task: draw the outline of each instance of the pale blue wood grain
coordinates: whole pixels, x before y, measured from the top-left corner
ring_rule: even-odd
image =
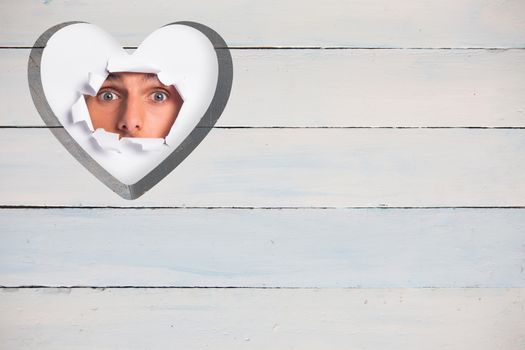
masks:
[[[285,210],[183,209],[153,210],[71,209],[41,210],[5,209],[0,211],[0,286],[34,285],[67,286],[77,285],[104,286],[187,286],[296,287],[409,288],[432,287],[525,287],[525,235],[523,229],[525,221],[525,209],[391,209]]]
[[[129,201],[120,198],[104,186],[68,154],[47,129],[0,129],[0,203],[4,205],[70,205],[165,206],[241,206],[298,207],[457,206],[523,206],[525,202],[525,130],[422,129],[214,129],[192,154],[177,168],[149,192],[137,200]]]
[[[227,106],[216,126],[279,127],[409,127],[525,127],[525,50],[404,50],[231,50],[234,63],[233,89]],[[0,126],[44,126],[32,102],[27,82],[27,64],[29,49],[0,49],[0,64],[4,69],[0,86]]]
[[[506,289],[525,286],[524,209],[151,210],[4,210],[0,211],[0,285],[165,285],[170,286],[311,287],[315,289],[63,289],[0,289],[0,347],[17,349],[126,348],[329,349],[353,347],[363,349],[523,349],[524,289]],[[485,52],[405,51],[406,47],[525,48],[525,4],[522,0],[378,1],[330,0],[320,3],[295,0],[262,2],[85,1],[27,1],[0,2],[1,46],[30,46],[42,31],[62,21],[85,20],[104,27],[125,45],[134,46],[157,27],[178,20],[196,20],[215,28],[233,46],[397,47],[402,50],[373,52],[322,50],[272,53],[268,50],[236,53],[236,82],[228,122],[237,125],[265,126],[280,125],[303,126],[353,126],[360,117],[364,125],[434,125],[523,126],[523,50]],[[0,204],[6,205],[269,206],[524,206],[525,191],[524,135],[522,130],[265,130],[215,131],[187,161],[139,202],[123,202],[94,179],[62,149],[47,130],[4,130],[0,132]],[[1,120],[38,121],[26,90],[23,59],[3,63]],[[280,94],[278,113],[270,115],[264,107],[250,112],[261,88]],[[313,82],[324,82],[329,88],[316,111],[298,103],[311,101],[316,92]],[[362,103],[358,117],[344,102]]]
[[[275,0],[260,2],[229,0],[220,2],[203,0],[188,2],[156,0],[138,2],[93,0],[72,1],[64,0],[43,1],[19,0],[15,4],[5,1],[0,2],[0,22],[3,26],[0,45],[32,45],[40,33],[51,26],[65,21],[82,20],[100,25],[113,34],[126,46],[138,45],[150,32],[163,25],[182,20],[190,20],[204,23],[218,31],[230,46],[283,46],[418,47],[524,47],[525,14],[525,3],[521,0],[500,1],[496,0],[432,0],[426,1],[408,0],[397,2],[386,0],[367,1],[357,0],[326,0],[322,2],[294,0]]]
[[[0,290],[0,348],[5,349],[172,349],[302,349],[309,350],[332,349],[368,349],[441,350],[445,349],[464,350],[522,350],[525,339],[523,324],[525,316],[524,289],[317,289],[313,290],[207,289],[132,289],[79,290],[49,289]]]

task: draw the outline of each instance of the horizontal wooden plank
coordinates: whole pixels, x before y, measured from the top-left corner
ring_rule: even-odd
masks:
[[[168,348],[201,349],[210,347],[216,349],[406,349],[522,350],[525,343],[525,305],[523,289],[407,289],[381,290],[374,289],[298,290],[208,289],[109,289],[103,290],[26,289],[22,290],[4,290],[0,292],[0,346],[4,349],[164,349]]]
[[[435,127],[484,126],[525,127],[525,50],[327,50],[233,50],[234,82],[230,100],[218,126],[281,127],[367,127],[431,126]],[[32,103],[27,83],[27,63],[29,50],[0,50],[0,65],[4,67],[3,83],[0,87],[0,103],[3,107],[0,113],[0,126],[40,126],[44,124]]]
[[[374,209],[296,210],[174,209],[162,210],[134,209],[122,210],[100,209],[2,209],[0,215],[0,286],[165,286],[310,287],[364,287],[368,288],[425,287],[525,287],[525,260],[523,226],[525,219],[525,209]]]
[[[356,0],[328,0],[321,3],[296,0],[276,0],[257,3],[231,0],[218,2],[209,1],[177,2],[158,0],[143,2],[88,0],[71,2],[66,0],[39,1],[21,0],[14,4],[4,1],[0,2],[0,22],[3,26],[0,46],[31,46],[41,32],[58,23],[74,20],[81,20],[97,24],[112,33],[126,46],[135,46],[148,34],[155,29],[168,23],[184,20],[197,21],[212,27],[224,37],[229,45],[238,46],[324,46],[381,47],[525,47],[525,21],[522,15],[525,11],[525,3],[520,0],[501,1],[493,0],[474,1],[466,0],[433,0],[424,2],[413,0],[393,3],[387,0],[368,1]]]
[[[276,207],[291,206],[310,207],[325,206],[346,207],[351,206],[523,206],[525,195],[525,130],[428,129],[214,129],[198,148],[176,169],[148,193],[137,200],[129,201],[120,198],[103,185],[69,155],[47,129],[1,129],[0,137],[0,189],[2,205],[55,205],[178,206],[265,206]]]

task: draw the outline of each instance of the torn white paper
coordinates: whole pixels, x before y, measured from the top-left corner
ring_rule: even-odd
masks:
[[[108,75],[107,71],[106,73],[102,75],[93,72],[89,72],[88,77],[88,81],[80,92],[84,95],[86,95],[95,96],[106,79]]]
[[[84,122],[90,132],[94,130],[93,126],[85,100],[84,96],[80,95],[76,102],[72,105],[71,111],[72,119],[73,123],[77,123]]]
[[[119,56],[109,58],[106,68],[108,72],[124,72],[147,73],[157,73],[161,70],[155,67],[154,67],[149,63],[142,58],[139,58],[135,56]]]
[[[167,146],[169,145],[165,144],[165,139],[163,138],[122,138],[120,141],[138,145],[140,146],[142,151],[157,151],[161,149],[163,147],[169,147]]]
[[[121,143],[119,139],[119,134],[107,132],[103,129],[99,128],[92,133],[93,138],[95,139],[100,147],[104,149],[115,151],[121,153]]]
[[[193,130],[205,113],[214,95],[218,78],[218,67],[217,56],[212,44],[205,35],[196,29],[183,25],[171,25],[160,28],[147,37],[131,56],[107,33],[94,25],[83,23],[79,23],[64,27],[55,33],[47,43],[42,55],[41,66],[41,79],[46,98],[51,108],[65,129],[92,158],[117,179],[126,184],[133,184],[142,178],[159,164],[175,150]],[[176,120],[165,139],[143,139],[129,138],[119,139],[119,134],[107,133],[101,128],[92,133],[93,127],[84,98],[79,93],[95,96],[106,78],[108,71],[125,72],[156,73],[163,84],[172,85],[177,89],[184,101]]]

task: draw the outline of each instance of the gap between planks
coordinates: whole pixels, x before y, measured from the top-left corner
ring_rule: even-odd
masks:
[[[196,127],[199,129],[483,129],[500,129],[504,130],[521,129],[525,129],[525,126],[448,126],[374,126],[263,126],[216,126],[212,127]],[[0,127],[0,129],[52,129],[63,128],[63,126],[25,126],[5,125]]]
[[[319,46],[231,46],[229,47],[216,47],[216,49],[243,50],[463,50],[484,50],[493,51],[516,50],[525,50],[525,47],[357,47],[335,46],[329,46],[325,47]],[[42,49],[45,47],[37,46],[0,46],[0,49],[31,49],[35,48],[38,49]],[[134,50],[138,48],[138,46],[123,46],[122,48],[126,50]]]
[[[269,206],[62,206],[58,205],[54,206],[38,205],[0,205],[0,210],[5,209],[68,209],[126,209],[138,210],[142,209],[155,210],[160,209],[187,210],[222,210],[226,209],[243,210],[332,210],[368,210],[372,209],[387,210],[412,210],[459,209],[500,209],[504,210],[513,209],[525,209],[525,206],[385,206],[350,206],[346,207],[324,206],[277,206],[273,207]]]
[[[444,290],[465,289],[478,290],[487,289],[516,290],[524,289],[520,287],[482,287],[476,286],[454,287],[425,286],[415,287],[407,287],[403,288],[395,287],[385,287],[381,288],[375,287],[304,287],[282,286],[164,286],[136,285],[118,285],[98,286],[84,285],[61,286],[39,285],[22,285],[18,286],[0,286],[0,289],[5,290],[32,289],[57,289],[79,290],[84,289],[89,290],[124,289],[175,289],[179,290],[190,289],[237,289],[260,290],[381,290],[404,289],[431,290],[446,289]]]

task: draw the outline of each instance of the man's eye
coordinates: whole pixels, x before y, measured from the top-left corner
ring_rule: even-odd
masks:
[[[168,99],[168,97],[167,93],[160,91],[155,91],[151,96],[152,99],[157,102],[162,102]]]
[[[111,101],[119,98],[118,97],[115,93],[114,93],[110,91],[106,91],[99,94],[99,98],[104,101]]]

